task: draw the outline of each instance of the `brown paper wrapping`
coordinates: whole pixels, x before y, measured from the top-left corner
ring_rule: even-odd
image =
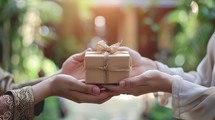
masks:
[[[106,52],[91,51],[85,53],[85,71],[86,83],[95,84],[118,84],[120,80],[129,77],[131,66],[130,56],[128,52],[129,51],[118,51],[112,54],[110,54]]]

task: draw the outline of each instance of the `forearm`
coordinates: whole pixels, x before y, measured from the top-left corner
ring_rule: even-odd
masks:
[[[202,81],[200,76],[203,74],[204,74],[204,73],[193,71],[189,72],[185,72],[182,68],[178,67],[174,68],[171,68],[164,64],[156,61],[157,62],[155,62],[159,71],[166,73],[170,75],[178,75],[184,79],[184,80],[192,82],[197,84],[201,84],[201,80]]]
[[[41,82],[50,78],[51,77],[61,73],[61,70],[58,71],[52,75],[38,78],[29,82],[27,82],[19,84],[15,84],[13,88],[13,89],[17,89],[27,86],[32,86],[37,84]]]
[[[37,84],[32,86],[32,89],[34,97],[34,104],[36,104],[41,101],[50,96],[51,96],[51,83],[55,78],[55,76],[51,76],[53,77],[50,77],[43,81]]]

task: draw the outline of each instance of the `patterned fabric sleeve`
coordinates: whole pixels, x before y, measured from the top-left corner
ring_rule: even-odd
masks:
[[[3,120],[33,120],[34,114],[34,99],[32,89],[31,87],[25,87],[20,89],[14,90],[12,90],[8,92],[0,98],[1,103],[0,106],[0,120],[2,119]]]
[[[0,120],[8,120],[12,119],[13,107],[14,107],[13,104],[14,106],[13,101],[13,97],[9,95],[4,95],[0,97]]]

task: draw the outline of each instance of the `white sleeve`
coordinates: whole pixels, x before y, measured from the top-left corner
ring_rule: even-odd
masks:
[[[163,64],[159,62],[156,62],[156,64],[159,70],[168,74],[173,75],[178,75],[182,77],[183,79],[191,82],[194,83],[209,87],[210,86],[211,86],[212,77],[213,67],[215,63],[214,61],[215,57],[214,53],[215,51],[214,45],[215,43],[215,32],[210,39],[208,44],[207,51],[207,52],[205,56],[199,65],[198,64],[197,71],[185,72],[184,71],[182,68],[170,68],[166,65]]]
[[[208,59],[207,55],[201,62],[198,67],[197,70],[198,71],[185,72],[184,72],[182,68],[170,68],[166,65],[163,64],[159,62],[156,62],[157,65],[159,70],[168,74],[173,75],[178,75],[182,77],[183,79],[191,82],[194,83],[206,86],[210,86],[209,85],[211,81],[212,72],[212,68],[213,64],[212,66],[211,62],[209,57]]]
[[[175,75],[174,77],[172,89],[172,104],[174,115],[175,117],[183,119],[196,120],[210,120],[215,119],[215,103],[214,105],[215,97],[215,87],[206,87],[196,84],[190,82],[182,79],[180,76]]]
[[[215,72],[214,67],[215,69],[215,46],[214,48],[215,40],[215,34],[213,34],[213,35],[209,41],[206,55],[198,66],[197,71],[185,72],[184,72],[182,68],[170,68],[166,65],[163,64],[159,62],[156,62],[157,65],[159,70],[166,73],[174,76],[172,90],[172,98],[168,97],[160,96],[160,99],[163,99],[164,103],[172,102],[172,106],[174,113],[175,116],[179,118],[192,120],[206,120],[215,119],[215,108],[214,104],[215,98],[215,89],[214,85],[215,81],[214,73],[212,72]],[[163,95],[168,94],[167,92]]]

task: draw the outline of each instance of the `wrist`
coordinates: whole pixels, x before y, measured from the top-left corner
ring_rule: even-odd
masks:
[[[166,80],[166,91],[164,92],[172,93],[172,79],[173,79],[171,75],[168,75],[167,79]]]
[[[155,70],[159,70],[158,66],[156,61],[151,61],[153,62],[153,66]]]
[[[158,65],[157,67],[156,61],[154,61],[150,59],[146,58],[142,58],[141,61],[144,66],[148,65],[146,66],[151,70],[158,70]]]
[[[162,85],[161,91],[165,92],[172,93],[172,79],[173,79],[171,75],[165,74],[163,74],[162,77],[163,80],[161,81],[163,81],[161,87]]]
[[[36,104],[41,101],[50,96],[52,96],[51,84],[53,80],[55,77],[53,76],[51,77],[50,77],[43,81],[33,86],[32,87],[34,98],[34,104]]]

